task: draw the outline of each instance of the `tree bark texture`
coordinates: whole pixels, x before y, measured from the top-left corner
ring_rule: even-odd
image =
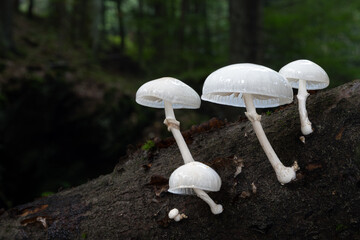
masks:
[[[80,186],[60,192],[50,197],[38,199],[33,202],[13,208],[0,214],[0,239],[360,239],[360,81],[358,80],[330,90],[313,93],[309,96],[307,104],[309,116],[313,124],[314,132],[301,141],[300,122],[296,102],[268,114],[262,114],[262,124],[271,144],[285,166],[290,166],[296,160],[301,168],[297,173],[297,180],[283,186],[279,184],[272,168],[260,146],[250,123],[244,118],[234,123],[227,123],[217,120],[213,120],[195,127],[183,133],[195,160],[208,164],[219,173],[222,179],[222,186],[219,192],[209,194],[215,202],[223,205],[225,212],[214,216],[205,202],[195,196],[174,195],[167,192],[167,181],[170,175],[183,161],[174,140],[170,138],[156,142],[156,147],[151,150],[134,150],[121,160],[112,173],[100,177]],[[176,223],[167,217],[168,211],[175,207],[189,217]]]
[[[11,50],[14,50],[13,35],[13,4],[12,0],[4,0],[0,1],[0,56]]]

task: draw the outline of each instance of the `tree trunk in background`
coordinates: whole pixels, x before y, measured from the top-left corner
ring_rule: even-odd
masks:
[[[154,21],[153,28],[151,34],[153,34],[152,41],[152,45],[154,48],[154,59],[163,59],[166,49],[166,40],[167,40],[164,34],[168,34],[166,32],[166,25],[164,25],[162,21],[166,19],[167,13],[167,4],[161,0],[152,0],[154,1],[149,1],[151,2],[150,6],[153,10],[154,14],[152,17]]]
[[[53,0],[49,2],[50,14],[50,20],[52,23],[55,29],[57,29],[58,41],[60,51],[61,51],[63,43],[67,40],[66,37],[68,34],[68,28],[70,25],[68,18],[68,15],[66,7],[67,1],[63,0]]]
[[[178,32],[178,40],[179,48],[180,52],[184,50],[185,42],[185,27],[187,24],[187,17],[189,10],[189,0],[182,0],[181,3],[181,9],[179,25]]]
[[[14,10],[14,12],[17,12],[15,13],[19,12],[20,2],[20,0],[14,0],[14,6],[13,4]]]
[[[144,49],[145,45],[144,36],[144,1],[142,0],[138,0],[138,6],[137,23],[137,37],[138,55],[138,62],[139,62],[142,67],[144,63]]]
[[[102,17],[103,11],[103,0],[92,0],[91,9],[90,9],[91,29],[91,46],[94,53],[97,53],[103,34],[102,36],[102,32],[103,33],[100,27],[101,26],[103,21]]]
[[[100,39],[104,39],[106,36],[106,31],[107,33],[106,26],[106,15],[107,9],[105,4],[106,0],[101,0],[100,14],[102,15],[100,15],[101,21],[101,28]]]
[[[248,62],[257,63],[261,62],[260,55],[261,57],[261,46],[260,42],[261,36],[262,6],[262,0],[229,0],[229,7],[230,29],[230,60],[232,63],[243,62]]]
[[[205,55],[206,54],[209,56],[213,56],[212,52],[211,37],[212,36],[208,22],[208,9],[207,2],[203,2],[203,3],[201,6],[201,13],[203,20],[204,18],[203,25],[203,32],[204,30],[203,39],[203,43],[205,51]]]
[[[29,0],[29,6],[28,4],[27,14],[28,18],[31,18],[29,19],[33,18],[34,1],[35,0]]]
[[[5,54],[9,51],[14,50],[13,33],[13,4],[12,0],[1,0],[0,3],[0,56]]]
[[[290,166],[296,160],[301,168],[297,173],[297,180],[284,186],[280,185],[271,166],[256,137],[251,124],[245,117],[241,120],[233,123],[224,123],[218,120],[213,120],[194,127],[183,134],[195,159],[209,165],[218,172],[222,180],[222,185],[219,192],[209,194],[216,202],[223,205],[225,211],[218,215],[212,215],[208,205],[194,195],[185,196],[168,193],[168,178],[175,169],[184,163],[173,138],[157,141],[154,148],[150,150],[137,150],[122,160],[115,168],[113,172],[75,188],[65,190],[47,198],[42,198],[0,213],[0,239],[259,239],[360,239],[360,80],[336,88],[310,95],[307,103],[309,116],[315,131],[302,142],[299,138],[301,134],[297,102],[269,114],[262,115],[262,125],[270,142],[285,166]],[[177,223],[167,217],[168,212],[173,208],[177,208],[189,217]]]
[[[72,10],[71,17],[72,15],[71,22],[71,34],[73,42],[77,44],[85,44],[91,46],[93,42],[92,35],[92,27],[94,22],[93,20],[94,2],[87,0],[77,0],[73,2]]]
[[[122,5],[123,1],[121,0],[117,0],[116,3],[117,3],[118,21],[119,35],[121,40],[120,45],[120,52],[123,53],[124,53],[125,47],[125,30],[124,19],[124,15],[122,9]]]

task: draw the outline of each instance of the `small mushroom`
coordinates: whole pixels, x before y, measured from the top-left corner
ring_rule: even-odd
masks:
[[[262,108],[276,107],[280,105],[291,103],[293,100],[293,92],[291,86],[285,78],[275,71],[269,68],[259,65],[246,63],[230,65],[219,69],[210,74],[206,79],[203,86],[203,94],[201,98],[206,101],[227,105],[239,107],[246,107],[247,112],[245,114],[252,124],[255,132],[262,147],[276,173],[278,181],[282,184],[288,183],[296,178],[296,171],[298,168],[296,164],[292,167],[286,167],[282,164],[269,142],[264,132],[260,122],[262,117],[257,114],[255,107]]]
[[[208,195],[205,191],[215,192],[220,190],[221,184],[221,180],[218,174],[210,167],[200,162],[194,161],[181,166],[174,171],[171,175],[169,181],[169,187],[168,191],[175,194],[190,195],[196,194],[200,198],[206,202],[210,207],[213,214],[218,214],[222,213],[223,209],[222,205],[215,203]]]
[[[169,77],[164,77],[162,78],[150,81],[142,85],[138,90],[136,94],[136,102],[141,105],[156,108],[165,108],[165,115],[166,117],[164,123],[168,127],[168,131],[171,131],[175,139],[185,163],[192,162],[194,160],[182,135],[180,131],[180,123],[175,119],[174,109],[186,108],[189,109],[196,109],[200,107],[201,101],[199,95],[189,86],[177,79]]]
[[[168,217],[171,219],[173,219],[177,222],[178,222],[183,219],[188,217],[186,215],[182,213],[180,214],[178,209],[175,208],[173,209],[168,213]]]
[[[298,89],[298,93],[297,95],[299,106],[299,110],[301,125],[301,130],[304,135],[307,135],[313,132],[311,122],[309,121],[308,114],[306,108],[306,101],[309,94],[306,89],[312,90],[316,90],[326,88],[329,84],[329,78],[326,72],[320,66],[313,62],[308,60],[297,60],[292,62],[291,62],[280,69],[279,73],[286,78],[287,78],[292,87]]]

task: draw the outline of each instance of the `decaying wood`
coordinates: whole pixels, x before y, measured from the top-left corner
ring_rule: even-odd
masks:
[[[194,196],[184,196],[167,193],[167,181],[172,171],[182,164],[181,156],[173,140],[165,140],[157,143],[154,149],[147,151],[139,149],[133,152],[117,165],[112,173],[98,178],[85,184],[27,204],[19,206],[2,213],[0,217],[0,239],[291,239],[360,239],[360,81],[355,81],[327,91],[322,91],[308,97],[307,108],[315,132],[301,140],[300,123],[296,102],[272,113],[262,116],[262,124],[269,140],[284,165],[289,166],[296,160],[301,168],[297,174],[297,181],[282,186],[278,183],[274,172],[259,144],[249,122],[245,120],[233,123],[224,124],[216,121],[193,128],[185,134],[187,142],[195,160],[203,162],[214,168],[222,178],[223,183],[220,192],[209,194],[213,199],[224,206],[224,213],[214,216],[205,202]],[[168,219],[167,214],[174,207],[189,217],[178,222]]]

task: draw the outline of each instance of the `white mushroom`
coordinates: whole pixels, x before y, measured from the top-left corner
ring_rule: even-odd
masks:
[[[210,167],[200,162],[195,161],[186,164],[176,169],[171,175],[169,181],[169,187],[168,191],[175,194],[181,194],[188,195],[195,194],[209,205],[213,214],[218,214],[222,213],[223,209],[222,205],[215,203],[208,195],[205,191],[209,191],[214,192],[219,191],[221,186],[221,180],[218,174]]]
[[[296,178],[296,171],[298,168],[296,161],[293,167],[286,167],[282,164],[269,142],[264,132],[260,122],[261,116],[257,114],[255,107],[262,108],[276,107],[280,105],[291,103],[293,100],[293,94],[292,89],[287,80],[274,70],[260,65],[244,63],[242,64],[234,64],[221,68],[210,74],[204,82],[202,99],[208,101],[220,104],[229,105],[239,107],[246,107],[247,112],[245,113],[247,117],[252,123],[255,132],[263,149],[276,173],[278,181],[282,184],[288,183]]]
[[[153,80],[142,85],[138,90],[136,94],[136,102],[145,106],[157,108],[165,108],[165,115],[166,117],[164,123],[172,133],[176,141],[185,164],[186,168],[194,164],[189,165],[187,164],[195,162],[181,133],[179,128],[180,124],[175,118],[173,109],[184,108],[195,109],[200,107],[201,101],[199,95],[190,87],[177,79],[169,77],[165,77],[159,79]],[[209,203],[214,201],[202,190],[201,186],[196,190],[196,184],[193,190],[200,198]],[[214,170],[209,167],[206,168],[213,170],[210,174],[214,174],[219,178],[220,184],[217,191],[220,189],[221,183],[220,178]],[[202,180],[198,178],[207,176],[198,176],[197,181],[207,181],[207,178]],[[220,210],[214,210],[217,214],[222,212],[222,205]],[[197,161],[195,165],[199,164]],[[170,185],[170,179],[168,184]]]
[[[301,130],[304,135],[307,135],[313,132],[311,123],[308,118],[308,114],[306,108],[306,100],[309,95],[306,89],[312,90],[316,90],[326,88],[329,84],[329,78],[326,72],[318,65],[311,61],[307,60],[296,60],[286,65],[280,69],[279,73],[287,79],[293,88],[298,88],[298,94],[297,96],[299,104],[299,110],[301,125]]]
[[[173,219],[177,222],[178,222],[183,219],[188,217],[186,215],[182,213],[180,214],[178,209],[175,208],[173,209],[168,213],[168,217],[171,219]]]
[[[138,90],[136,94],[136,102],[141,105],[156,108],[165,108],[165,115],[166,117],[164,123],[172,133],[180,150],[184,163],[192,162],[194,160],[180,131],[180,123],[175,118],[173,109],[187,108],[188,109],[196,109],[200,107],[201,101],[199,95],[189,86],[177,79],[169,77],[165,77],[150,81],[142,85]]]

